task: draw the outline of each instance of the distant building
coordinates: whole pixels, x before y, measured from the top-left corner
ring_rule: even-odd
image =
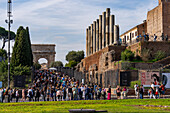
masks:
[[[157,41],[162,41],[162,37],[161,39],[162,34],[164,34],[164,36],[168,36],[170,41],[170,0],[159,0],[159,5],[153,9],[149,11],[148,10],[147,16],[147,20],[142,23],[143,24],[138,25],[127,31],[120,36],[121,39],[123,44],[125,44],[129,45],[133,44],[137,41],[136,38],[141,36],[142,37],[146,32],[149,36],[149,40],[152,41],[154,40],[153,37],[155,33],[158,38],[157,37]]]
[[[122,44],[132,44],[136,42],[136,38],[141,35],[142,37],[146,32],[147,34],[147,22],[145,21],[141,24],[136,26],[122,34],[120,37],[122,41]]]

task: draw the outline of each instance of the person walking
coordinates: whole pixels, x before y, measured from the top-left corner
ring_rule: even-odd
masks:
[[[5,98],[5,103],[8,103],[8,96],[9,98],[8,93],[8,89],[6,89],[4,94]]]
[[[117,99],[120,99],[121,90],[119,86],[117,86],[116,91],[117,95]]]
[[[108,94],[107,100],[111,100],[111,86],[109,84],[109,88],[107,92]]]
[[[15,97],[16,95],[16,102],[18,102],[19,96],[19,90],[17,88],[16,93]]]
[[[125,85],[122,91],[121,96],[122,99],[126,99],[127,95],[127,89]]]
[[[82,92],[80,87],[78,87],[78,96],[79,100],[82,100]]]
[[[57,91],[57,101],[60,101],[61,95],[61,90],[59,88]]]
[[[3,91],[4,90],[0,89],[0,102],[3,103],[2,99],[3,95]]]
[[[144,94],[143,86],[141,85],[139,90],[140,98],[141,99],[143,99],[143,92]]]
[[[66,88],[64,86],[63,91],[63,101],[67,100],[66,99]]]
[[[102,95],[104,100],[106,99],[106,91],[105,86],[102,90],[101,95]]]
[[[25,100],[25,89],[22,89],[22,97],[21,101],[24,102]]]

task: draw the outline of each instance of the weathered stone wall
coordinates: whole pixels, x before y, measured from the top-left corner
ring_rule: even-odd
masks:
[[[135,55],[141,55],[141,42],[137,42],[139,43],[136,43],[127,47],[126,49],[129,49],[135,53]]]
[[[126,47],[124,46],[109,46],[89,56],[82,60],[82,62],[77,65],[76,70],[77,71],[74,75],[76,79],[82,79],[83,76],[85,78],[85,82],[90,82],[94,84],[99,84],[105,87],[109,87],[107,86],[110,85],[114,87],[116,80],[119,80],[115,77],[116,75],[116,73],[114,69],[114,61],[119,60],[120,60],[121,56],[121,52],[125,50]],[[84,74],[86,75],[81,75]]]
[[[166,33],[169,37],[169,41],[170,39],[170,0],[169,1],[167,0],[167,2],[163,2],[163,27],[164,35],[166,35]]]
[[[170,56],[170,42],[161,42],[163,41],[159,42],[153,42],[149,41],[151,42],[139,42],[135,44],[131,45],[128,47],[126,48],[129,49],[139,55],[141,55],[141,51],[144,49],[149,49],[152,56],[154,56],[156,52],[160,50],[161,51],[165,52],[166,54],[166,56]]]
[[[144,48],[149,49],[152,56],[154,56],[156,52],[160,50],[161,51],[165,52],[167,56],[170,56],[170,42],[142,42],[141,44],[141,48],[144,49]]]
[[[163,32],[165,36],[167,34],[169,37],[169,41],[170,39],[170,0],[159,0],[159,5],[155,8],[152,10],[148,12],[147,17],[147,31],[151,37],[152,36],[155,34],[159,37],[162,35]]]
[[[85,79],[85,74],[82,72],[80,72],[76,70],[74,72],[74,77],[77,81],[78,79],[81,84],[83,78],[84,79]],[[84,81],[85,81],[86,80],[84,80]]]
[[[144,22],[144,23],[137,26],[138,31],[138,35],[144,35],[144,33],[147,33],[147,22]]]
[[[98,67],[99,63],[99,59],[102,53],[108,52],[108,47],[105,48],[100,51],[96,52],[96,53],[89,56],[82,60],[83,64],[83,67],[85,67],[85,70],[89,70],[90,66],[93,66],[91,65],[96,64]]]
[[[154,35],[155,33],[157,36],[161,36],[163,31],[163,19],[162,14],[163,16],[162,11],[162,6],[163,8],[162,4],[158,4],[160,5],[156,7],[155,8],[148,12],[147,17],[147,31],[150,36],[150,37]]]
[[[126,48],[126,46],[109,46],[109,51],[114,50],[116,55],[115,56],[115,61],[117,61],[121,59],[121,52],[125,50]]]

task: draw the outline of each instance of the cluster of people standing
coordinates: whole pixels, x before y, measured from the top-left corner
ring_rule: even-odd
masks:
[[[97,99],[95,100],[106,99],[107,92],[108,94],[108,99],[111,99],[111,90],[106,92],[106,89],[101,87],[101,86],[96,84],[92,84],[88,85],[89,84],[80,83],[79,81],[69,77],[69,76],[59,73],[52,72],[48,71],[37,71],[35,76],[34,79],[32,86],[31,86],[27,89],[8,89],[4,88],[0,89],[0,102],[10,102],[17,101],[15,102],[21,101],[19,102],[32,101],[57,101],[76,100],[90,100]]]
[[[165,93],[166,89],[164,85],[162,84],[151,82],[151,84],[149,88],[147,89],[148,95],[150,99],[152,98],[157,99],[162,97],[163,99],[165,97]],[[134,86],[135,93],[137,100],[138,98],[143,99],[144,94],[145,90],[143,86],[143,85],[138,86],[137,82]]]
[[[104,86],[103,89],[100,85],[94,84],[87,84],[82,83],[75,79],[63,74],[55,72],[47,71],[43,70],[45,71],[37,71],[35,74],[34,80],[31,86],[27,89],[15,89],[17,88],[12,89],[4,88],[0,89],[0,102],[11,102],[40,101],[59,101],[80,100],[94,100],[106,99],[111,100],[111,95],[112,91],[117,94],[117,99],[126,99],[127,97],[128,90],[125,86],[121,88],[120,86],[117,86],[116,90],[113,91],[109,85],[107,90]],[[151,86],[148,90],[148,94],[150,98],[157,98],[164,97],[165,91],[166,89],[164,85],[157,84],[151,82]],[[139,87],[137,83],[134,86],[135,93],[137,100],[138,98],[142,99],[145,91],[143,85],[140,86]],[[155,87],[156,84],[158,87]]]

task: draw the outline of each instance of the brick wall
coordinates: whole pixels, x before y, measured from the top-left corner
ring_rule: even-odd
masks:
[[[150,11],[148,12],[147,17],[147,31],[151,37],[152,36],[155,34],[159,37],[162,35],[163,32],[165,36],[167,34],[169,37],[169,41],[170,39],[170,0],[159,0],[159,5]]]
[[[139,42],[134,44],[127,47],[127,49],[129,49],[139,55],[141,55],[141,54],[142,49],[146,48],[144,49],[149,49],[152,56],[154,56],[156,52],[160,50],[161,51],[165,52],[167,56],[170,56],[170,42],[162,42],[164,41],[159,42],[155,42],[149,41],[151,42]]]
[[[148,12],[147,17],[147,31],[151,37],[152,36],[155,34],[158,36],[162,36],[161,35],[163,31],[163,25],[162,10],[162,4],[160,4],[160,5]]]
[[[170,41],[170,1],[168,2],[163,2],[163,27],[164,35],[168,34],[169,38]]]

